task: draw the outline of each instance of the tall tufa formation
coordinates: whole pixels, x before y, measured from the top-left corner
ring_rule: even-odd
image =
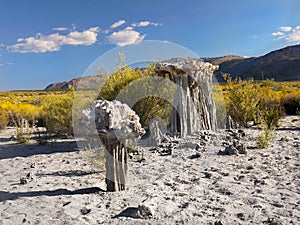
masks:
[[[200,130],[216,130],[217,126],[216,115],[216,110],[212,94],[212,78],[213,72],[217,67],[199,60],[193,59],[180,59],[173,63],[164,62],[156,64],[156,71],[157,75],[171,80],[178,86],[174,97],[173,106],[171,117],[170,131],[173,133],[177,133],[184,137]]]
[[[118,101],[106,101],[98,100],[93,103],[92,109],[94,110],[93,118],[95,121],[96,129],[101,141],[106,149],[105,154],[106,164],[105,162],[106,172],[106,179],[107,191],[116,191],[125,190],[128,173],[128,150],[145,132],[140,123],[138,115],[134,111],[129,108],[129,106]]]

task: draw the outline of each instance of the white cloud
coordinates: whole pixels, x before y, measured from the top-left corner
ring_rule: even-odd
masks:
[[[130,30],[134,30],[132,29],[134,28],[129,26],[124,29],[125,30],[129,31]]]
[[[92,27],[88,29],[89,31],[97,33],[100,32],[100,28],[96,26],[97,27]]]
[[[288,32],[292,30],[292,27],[288,26],[283,26],[279,27],[279,30],[283,32]]]
[[[275,40],[282,40],[282,39],[286,41],[286,42],[293,43],[300,43],[300,26],[297,26],[294,28],[287,26],[283,26],[278,29],[282,31],[280,31],[272,33],[272,36],[277,36],[279,37]]]
[[[142,27],[144,27],[150,25],[150,22],[148,21],[142,21],[138,23],[134,23],[133,26]]]
[[[127,22],[124,20],[120,20],[116,22],[111,25],[110,28],[113,29],[118,27],[124,24],[125,23]]]
[[[0,64],[0,67],[3,67],[4,65],[5,64]]]
[[[145,27],[150,25],[155,26],[159,26],[162,24],[158,23],[154,23],[149,21],[142,21],[138,23],[133,23],[132,26],[137,27]]]
[[[274,32],[273,31],[272,36],[280,36],[284,35],[284,33],[279,31],[280,32]]]
[[[296,28],[292,30],[292,33],[291,33],[285,37],[285,40],[288,42],[294,42],[299,43],[300,41],[300,26],[297,26]]]
[[[114,44],[118,46],[123,46],[131,44],[137,44],[141,42],[145,37],[147,35],[140,35],[140,33],[131,29],[132,30],[122,30],[115,32],[114,32],[109,36],[107,37],[110,44]]]
[[[37,34],[35,37],[21,38],[18,39],[16,44],[8,47],[8,51],[9,50],[13,52],[26,53],[32,52],[36,53],[40,53],[56,51],[60,50],[63,45],[83,45],[88,46],[94,44],[97,40],[97,36],[99,31],[100,31],[99,27],[93,27],[81,32],[77,31],[73,31],[66,35],[61,35],[57,33],[52,34],[45,36],[41,34]]]
[[[65,31],[69,29],[65,27],[55,27],[57,28],[53,28],[52,30],[59,31]]]

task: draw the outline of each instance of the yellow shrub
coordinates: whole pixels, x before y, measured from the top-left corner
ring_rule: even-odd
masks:
[[[0,105],[0,129],[2,129],[6,128],[8,121],[8,115],[6,110]]]
[[[277,117],[283,116],[284,112],[288,114],[296,114],[300,109],[300,82],[276,82],[273,80],[266,80],[259,82],[252,80],[242,80],[238,79],[232,80],[228,74],[225,74],[226,84],[221,84],[220,87],[225,98],[225,102],[228,114],[232,116],[232,118],[243,126],[246,126],[247,122],[254,120],[255,122],[259,122],[259,114],[264,114],[265,120],[267,115],[268,124],[276,123]],[[272,113],[265,113],[271,109]],[[273,111],[276,109],[277,112]]]
[[[40,117],[41,111],[41,107],[39,106],[33,105],[29,103],[17,101],[5,100],[6,101],[1,100],[0,105],[3,111],[7,112],[8,116],[8,120],[15,126],[20,127],[23,119],[27,120],[31,125],[35,124],[37,119]]]
[[[68,135],[73,134],[72,121],[72,106],[74,97],[74,93],[73,92],[69,92],[65,94],[51,96],[47,96],[43,102],[42,106],[43,110],[43,117],[45,125],[47,131],[55,133],[59,135]]]

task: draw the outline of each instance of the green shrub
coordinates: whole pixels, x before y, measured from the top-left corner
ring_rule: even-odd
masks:
[[[260,104],[260,108],[259,115],[261,123],[263,127],[266,127],[266,129],[274,129],[279,126],[279,122],[281,117],[284,115],[283,110],[281,107],[280,103],[276,101],[273,101],[263,102],[261,100]]]
[[[266,148],[269,146],[269,142],[272,140],[275,130],[275,128],[279,126],[279,122],[282,115],[282,110],[280,109],[280,105],[278,102],[274,101],[262,102],[261,100],[261,107],[259,113],[260,119],[260,123],[262,130],[261,134],[259,135],[257,143],[259,148],[264,149],[262,148]]]
[[[145,129],[149,129],[149,124],[152,118],[156,117],[157,118],[161,118],[167,125],[170,121],[170,117],[172,109],[172,105],[167,101],[161,98],[154,96],[149,96],[139,101],[133,106],[133,110],[139,115],[141,124]]]
[[[159,79],[155,79],[151,76],[154,75],[154,66],[151,65],[145,69],[134,69],[127,66],[123,63],[116,72],[107,78],[99,94],[98,99],[107,100],[114,100],[116,99],[131,106],[135,112],[139,115],[142,126],[147,129],[151,118],[158,117],[168,122],[172,108],[171,103],[164,99],[173,99],[173,95],[175,92],[174,86],[170,86],[170,80]],[[159,96],[155,95],[159,92]],[[144,97],[141,95],[146,94]]]
[[[229,114],[233,120],[239,123],[243,127],[249,127],[248,123],[251,121],[257,122],[257,115],[259,108],[260,97],[260,93],[258,89],[254,84],[254,80],[252,79],[248,80],[244,80],[236,79],[233,82],[230,77],[224,76],[230,89],[228,94],[229,102]]]

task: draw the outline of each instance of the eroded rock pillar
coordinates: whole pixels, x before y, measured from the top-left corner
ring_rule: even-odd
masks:
[[[99,100],[94,102],[93,107],[95,111],[95,120],[97,132],[105,148],[105,153],[106,181],[107,191],[118,191],[125,190],[127,182],[129,164],[128,163],[128,151],[145,132],[140,123],[138,115],[134,111],[129,108],[129,106],[118,101],[105,101]]]
[[[170,131],[173,133],[177,133],[184,137],[185,136],[201,130],[215,130],[217,127],[216,114],[216,110],[212,94],[212,77],[214,69],[217,69],[211,64],[195,59],[182,59],[175,63],[158,63],[156,69],[158,76],[168,77],[171,80],[176,83],[177,89],[174,97],[172,115],[171,113]]]

